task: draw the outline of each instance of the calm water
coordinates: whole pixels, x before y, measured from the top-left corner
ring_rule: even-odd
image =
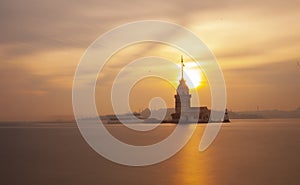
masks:
[[[114,184],[131,185],[149,184],[176,185],[194,184],[213,185],[244,185],[267,184],[274,185],[291,184],[300,185],[300,119],[290,119],[288,120],[235,120],[231,123],[224,125],[213,144],[204,152],[198,152],[197,148],[204,129],[206,125],[199,125],[191,140],[185,148],[168,160],[159,164],[146,167],[126,167],[108,161],[100,156],[89,147],[81,136],[75,124],[68,123],[64,124],[55,123],[51,124],[19,124],[0,123],[0,184],[44,184],[65,184],[79,185],[86,184],[90,185],[97,184],[110,185]],[[119,139],[132,144],[149,144],[154,143],[166,137],[174,129],[174,125],[166,124],[146,134],[137,133],[129,130],[119,125],[111,125],[107,128]]]

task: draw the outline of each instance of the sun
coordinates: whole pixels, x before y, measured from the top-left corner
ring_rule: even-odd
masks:
[[[202,77],[202,73],[198,66],[193,65],[193,63],[186,63],[184,69],[184,79],[185,79],[187,84],[190,89],[194,89],[199,87],[200,85],[201,87]],[[181,74],[178,75],[178,80],[182,79],[181,78]]]
[[[185,79],[187,84],[189,87],[189,88],[193,89],[199,87],[201,84],[202,78],[201,71],[197,69],[187,69],[189,68],[185,69],[184,74],[184,79]]]

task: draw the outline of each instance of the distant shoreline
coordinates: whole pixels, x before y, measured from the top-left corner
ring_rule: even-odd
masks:
[[[60,121],[58,122],[54,120],[55,121],[0,121],[0,125],[8,124],[12,125],[10,124],[76,124],[76,121]],[[231,122],[235,123],[235,120],[275,120],[292,119],[290,120],[300,119],[300,117],[297,117],[293,118],[231,118]],[[104,123],[102,124],[109,125],[115,125],[124,124],[122,123]],[[159,124],[176,124],[178,123],[170,122],[163,122]],[[148,123],[144,122],[146,123],[141,123],[143,124],[157,124],[155,123]],[[125,123],[128,124],[137,124],[135,123]],[[197,123],[200,124],[208,124],[206,123]],[[140,123],[136,123],[139,124],[141,124]]]

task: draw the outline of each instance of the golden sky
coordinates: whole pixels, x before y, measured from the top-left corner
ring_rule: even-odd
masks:
[[[60,1],[36,0],[21,1],[17,0],[2,0],[0,4],[0,22],[1,26],[0,45],[0,85],[0,120],[34,120],[59,119],[72,116],[72,82],[75,70],[86,48],[100,35],[121,24],[139,20],[150,19],[169,21],[184,26],[192,31],[205,42],[215,55],[223,71],[227,87],[228,107],[234,111],[245,110],[255,110],[258,106],[262,109],[278,109],[289,110],[300,107],[300,66],[296,63],[300,63],[300,11],[300,1],[295,0],[279,1],[270,0],[262,1],[257,0],[249,1],[233,0],[203,1],[170,0],[162,1],[158,0],[148,1],[123,1],[119,0],[105,1],[100,0],[86,1],[76,1],[64,0]],[[180,54],[173,51],[169,48],[154,44],[145,44],[137,46],[132,46],[121,51],[114,56],[106,67],[106,72],[102,75],[108,83],[113,79],[114,75],[126,62],[149,55],[156,55],[168,58],[175,62],[180,62]],[[168,107],[174,107],[174,90],[170,85],[155,79],[149,79],[136,85],[131,94],[139,99],[131,98],[132,110],[138,110],[148,105],[148,101],[153,96],[161,95],[165,100]],[[102,114],[111,113],[109,102],[109,83],[103,85],[99,84],[96,89],[97,105]],[[200,93],[201,104],[210,106],[210,96],[209,87],[204,81],[202,86],[196,90]],[[179,71],[168,71],[175,81]]]

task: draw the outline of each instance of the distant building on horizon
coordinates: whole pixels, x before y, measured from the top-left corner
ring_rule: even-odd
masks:
[[[209,110],[206,106],[200,107],[191,107],[190,98],[191,100],[191,94],[189,94],[189,89],[184,78],[183,73],[184,64],[183,62],[183,58],[181,55],[181,79],[176,91],[176,95],[174,95],[175,101],[175,113],[171,114],[172,118],[172,122],[178,123],[179,121],[184,122],[208,123],[210,118],[211,110]],[[229,119],[228,114],[226,109],[223,122],[229,122]]]

